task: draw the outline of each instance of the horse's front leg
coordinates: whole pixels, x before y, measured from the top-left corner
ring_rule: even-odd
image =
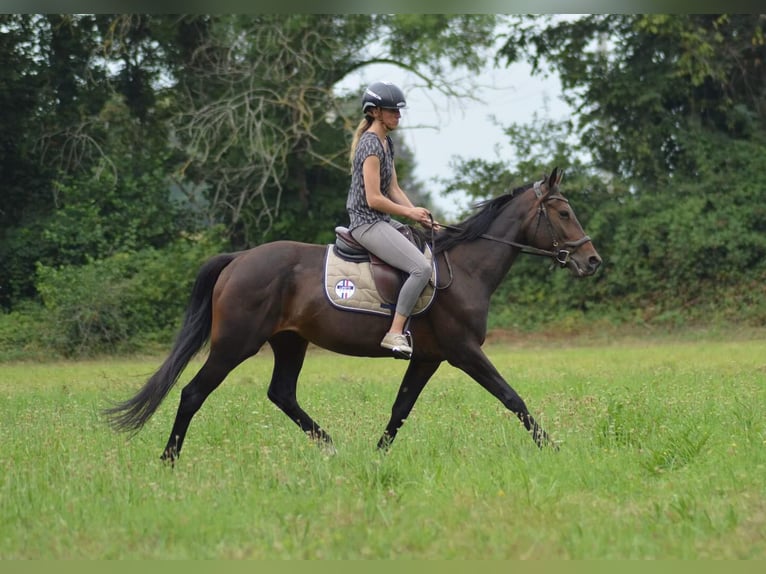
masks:
[[[404,376],[392,408],[392,414],[384,433],[377,445],[379,449],[386,449],[390,446],[411,410],[425,385],[439,367],[441,361],[429,362],[423,362],[412,359]]]
[[[550,446],[557,450],[557,446],[542,427],[529,412],[525,403],[519,395],[503,378],[478,345],[476,345],[463,353],[461,358],[450,361],[452,365],[464,371],[501,402],[505,407],[516,415],[525,427],[531,434],[534,441],[539,447]]]

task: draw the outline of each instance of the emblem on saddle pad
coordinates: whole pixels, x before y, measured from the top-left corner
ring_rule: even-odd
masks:
[[[345,278],[339,280],[335,285],[335,293],[338,298],[342,300],[350,299],[354,295],[356,288],[354,283],[349,278]]]
[[[390,316],[394,311],[398,295],[405,278],[405,273],[388,265],[352,244],[353,240],[345,228],[337,228],[338,242],[327,246],[324,277],[325,292],[329,300],[334,306],[342,309]],[[417,301],[412,314],[414,316],[426,311],[434,298],[436,281],[434,268],[430,281]],[[424,254],[432,262],[432,252],[427,245]]]

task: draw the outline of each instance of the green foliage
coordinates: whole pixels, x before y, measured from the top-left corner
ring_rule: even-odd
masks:
[[[46,229],[46,221],[41,218],[32,218],[31,222],[22,220],[22,225],[10,227],[3,230],[0,242],[0,307],[7,308],[22,304],[27,300],[33,299],[36,294],[34,284],[35,262],[43,260],[49,254],[41,238]]]
[[[79,179],[61,183],[57,192],[59,207],[50,218],[42,238],[56,254],[57,263],[75,263],[86,254],[93,258],[100,258],[122,250],[139,248],[143,246],[161,246],[177,235],[181,229],[180,224],[184,223],[179,206],[171,202],[168,178],[161,168],[147,165],[145,170],[133,176],[126,174],[122,178],[106,170],[87,179]]]
[[[762,68],[766,47],[763,42],[762,21],[758,14],[630,14],[595,14],[572,19],[541,17],[518,17],[512,25],[508,41],[500,53],[509,62],[524,58],[530,60],[537,69],[549,62],[560,75],[566,99],[578,110],[577,121],[582,145],[592,153],[599,168],[633,180],[655,184],[680,169],[688,160],[686,147],[679,141],[690,127],[696,125],[709,132],[719,132],[733,138],[748,137],[755,130],[763,130],[766,113],[763,94],[766,81]]]
[[[636,286],[655,285],[656,292],[645,289],[644,297],[654,299],[661,293],[666,306],[683,305],[710,297],[709,288],[746,284],[766,275],[766,237],[764,231],[766,188],[766,161],[758,150],[763,148],[759,142],[707,137],[706,154],[696,156],[705,160],[697,165],[698,178],[670,182],[668,190],[658,190],[643,195],[630,205],[612,239],[617,250],[611,260],[610,280],[614,288],[613,294],[619,296],[642,292]]]
[[[605,260],[601,272],[585,281],[573,281],[563,272],[552,273],[547,262],[523,256],[493,298],[490,326],[531,330],[550,323],[572,331],[592,321],[673,325],[709,320],[766,324],[764,211],[766,54],[762,18],[756,14],[614,14],[521,16],[440,14],[241,14],[237,15],[71,14],[0,14],[0,170],[3,174],[3,203],[0,207],[0,305],[10,313],[3,316],[3,341],[14,338],[12,324],[40,302],[35,277],[53,306],[52,284],[75,283],[77,266],[83,269],[81,295],[98,292],[99,304],[67,319],[75,344],[56,343],[62,349],[111,348],[164,326],[140,324],[121,307],[131,291],[141,291],[128,267],[153,264],[181,238],[222,223],[231,246],[238,248],[281,237],[319,243],[331,241],[333,228],[346,220],[344,204],[348,181],[346,154],[351,129],[358,118],[358,93],[336,94],[336,86],[354,70],[382,62],[406,69],[424,85],[456,98],[471,98],[470,79],[454,81],[455,71],[479,71],[490,59],[498,34],[506,34],[495,64],[527,59],[537,74],[558,73],[574,114],[562,123],[535,115],[528,124],[504,127],[517,153],[515,166],[467,159],[455,163],[456,177],[443,183],[447,193],[460,190],[476,200],[490,198],[561,166],[566,172],[564,188],[581,222]],[[409,177],[416,158],[399,145],[399,177],[425,205],[429,196]],[[130,304],[154,317],[162,316],[161,298],[142,294],[158,308]],[[20,348],[27,348],[31,321],[18,329]],[[109,277],[108,288],[94,288]]]
[[[43,330],[47,320],[48,313],[41,304],[30,301],[24,301],[13,311],[6,313],[0,313],[0,363],[7,361],[34,359],[51,359],[50,349],[46,348],[41,339]]]
[[[43,104],[42,92],[46,82],[43,77],[44,63],[25,47],[29,46],[29,37],[35,33],[34,23],[40,16],[16,14],[1,14],[0,19],[0,112],[0,124],[3,136],[0,140],[0,171],[2,175],[2,204],[0,208],[0,230],[6,230],[11,226],[16,225],[26,212],[45,200],[46,196],[45,184],[52,171],[49,165],[38,162],[30,152],[38,136],[35,118]],[[4,303],[2,295],[0,291],[0,304]]]
[[[141,249],[148,246],[160,247],[177,237],[184,226],[193,229],[185,219],[183,206],[171,201],[167,176],[159,166],[146,165],[147,170],[132,176],[128,171],[119,177],[109,169],[100,169],[93,172],[89,178],[68,177],[57,185],[56,206],[48,216],[35,218],[25,226],[9,228],[0,247],[2,282],[10,297],[28,296],[33,294],[34,262],[47,266],[78,265],[90,260],[104,258],[121,251]]]
[[[484,61],[481,50],[491,46],[495,17],[475,15],[383,15],[270,14],[264,15],[218,15],[213,17],[206,37],[200,39],[198,49],[189,54],[175,91],[180,99],[174,125],[174,144],[189,157],[183,173],[205,188],[213,218],[226,224],[235,247],[246,247],[292,233],[292,239],[323,238],[339,223],[334,198],[330,209],[325,209],[328,192],[320,187],[343,178],[333,194],[345,195],[348,186],[347,155],[350,133],[359,121],[358,91],[338,97],[334,90],[340,81],[360,67],[383,62],[406,69],[430,86],[454,97],[470,91],[447,80],[452,67],[477,70]],[[305,223],[309,229],[302,231],[295,225]]]
[[[446,67],[453,68],[464,68],[477,73],[485,64],[488,49],[492,47],[494,39],[492,35],[497,19],[496,15],[488,14],[457,15],[453,14],[394,14],[376,17],[379,21],[384,22],[390,30],[387,41],[394,56],[414,68],[429,67],[434,75],[440,75]]]
[[[333,90],[352,70],[382,60],[406,68],[435,88],[454,96],[466,91],[446,79],[453,66],[476,70],[484,61],[479,49],[491,46],[494,16],[436,15],[429,16],[300,14],[243,15],[54,14],[0,16],[1,122],[5,136],[0,151],[6,201],[0,209],[0,303],[6,310],[25,309],[24,301],[42,300],[63,315],[63,327],[52,347],[68,353],[119,347],[139,333],[160,327],[137,325],[140,304],[129,315],[123,303],[142,288],[132,269],[148,265],[182,236],[223,222],[229,240],[239,248],[280,237],[319,243],[333,240],[333,227],[346,221],[345,204],[348,176],[345,158],[351,126],[358,117],[358,109]],[[161,309],[144,306],[141,311],[165,325]],[[405,182],[409,165],[403,152],[400,177]],[[89,292],[94,299],[89,309],[81,305]]]
[[[212,233],[197,238],[178,241],[161,249],[147,248],[131,252],[120,252],[104,259],[91,261],[86,264],[55,267],[39,265],[37,273],[37,287],[47,313],[43,334],[44,342],[57,352],[65,356],[86,356],[134,350],[152,342],[168,342],[180,323],[191,287],[199,267],[206,258],[222,250],[224,244]]]
[[[756,15],[604,15],[571,18],[522,16],[511,20],[509,40],[499,54],[510,62],[526,57],[540,74],[550,65],[561,75],[565,97],[577,112],[573,120],[557,123],[534,117],[531,124],[505,128],[519,156],[518,164],[505,173],[500,166],[466,162],[457,187],[477,197],[509,176],[520,183],[546,164],[568,167],[564,191],[605,262],[596,277],[576,282],[558,276],[544,276],[543,267],[519,262],[494,297],[494,321],[523,329],[546,324],[554,328],[601,319],[617,323],[651,323],[677,327],[686,324],[735,321],[756,325],[763,324],[766,298],[760,285],[766,276],[765,191],[766,104],[761,63],[765,54],[761,19]]]
[[[615,181],[606,182],[574,173],[572,178],[565,176],[564,192],[604,260],[602,269],[592,278],[574,280],[564,271],[552,271],[549,263],[525,255],[519,259],[493,298],[491,325],[512,327],[527,330],[546,325],[560,329],[608,317],[615,321],[667,323],[675,324],[736,321],[756,325],[765,322],[766,299],[762,286],[766,273],[766,236],[764,232],[766,179],[762,156],[756,143],[726,141],[719,151],[708,154],[709,170],[698,179],[672,182],[673,190],[655,190],[639,195],[618,191],[621,186]]]
[[[187,198],[172,197],[169,169],[173,164],[172,155],[155,139],[147,139],[123,99],[116,97],[105,103],[98,116],[92,119],[91,131],[86,139],[99,149],[99,155],[92,163],[82,160],[77,169],[71,171],[61,170],[49,184],[53,191],[47,201],[20,221],[18,226],[10,226],[0,247],[2,277],[0,287],[5,287],[10,300],[33,295],[34,266],[36,262],[45,265],[81,264],[89,259],[100,259],[123,250],[134,250],[148,246],[159,247],[176,238],[181,231],[195,232],[197,224]]]

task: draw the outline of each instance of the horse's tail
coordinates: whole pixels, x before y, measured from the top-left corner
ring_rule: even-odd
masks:
[[[207,341],[210,335],[212,322],[212,295],[214,286],[222,270],[232,262],[239,253],[224,253],[212,257],[202,265],[198,273],[193,287],[182,325],[169,355],[161,366],[132,398],[104,410],[109,423],[115,430],[126,431],[138,431],[154,413],[170,390],[174,385],[188,363]]]

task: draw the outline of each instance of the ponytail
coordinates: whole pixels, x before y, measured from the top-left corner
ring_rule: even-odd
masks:
[[[373,121],[373,117],[369,115],[365,115],[365,117],[361,120],[356,129],[353,136],[349,157],[349,161],[351,165],[351,169],[353,170],[353,166],[356,149],[359,141],[363,133],[368,130]]]

